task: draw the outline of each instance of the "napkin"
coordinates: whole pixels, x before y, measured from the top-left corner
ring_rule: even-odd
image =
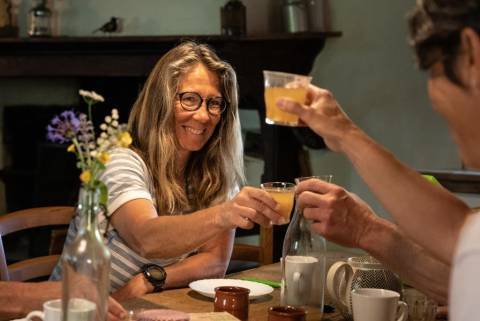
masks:
[[[243,277],[242,280],[250,281],[264,284],[268,285],[274,288],[280,288],[281,285],[280,282],[266,279],[262,279],[253,277]]]

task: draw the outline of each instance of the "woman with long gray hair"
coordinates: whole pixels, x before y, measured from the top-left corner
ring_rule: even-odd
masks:
[[[243,183],[243,154],[238,111],[238,98],[236,76],[231,66],[220,59],[208,46],[191,42],[185,42],[166,53],[158,62],[149,76],[130,114],[129,127],[133,140],[131,148],[120,148],[114,151],[102,177],[109,190],[108,211],[111,215],[109,226],[104,216],[99,219],[100,228],[106,229],[107,244],[112,254],[111,289],[114,297],[120,300],[168,288],[186,286],[191,280],[224,276],[232,250],[235,227],[252,228],[254,223],[266,226],[279,221],[280,216],[276,210],[277,204],[264,190],[250,187],[239,188]]]

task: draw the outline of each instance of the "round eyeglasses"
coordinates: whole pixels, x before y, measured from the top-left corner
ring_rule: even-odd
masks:
[[[222,114],[225,110],[227,105],[225,99],[222,97],[212,97],[202,98],[198,93],[194,92],[183,92],[178,94],[178,98],[183,109],[187,111],[195,111],[199,109],[205,100],[208,113],[212,115],[218,115]]]

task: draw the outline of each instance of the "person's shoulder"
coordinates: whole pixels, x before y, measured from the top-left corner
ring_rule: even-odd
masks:
[[[112,159],[130,159],[142,162],[143,164],[143,161],[140,155],[135,151],[129,148],[120,147],[116,147],[110,151],[110,155]]]

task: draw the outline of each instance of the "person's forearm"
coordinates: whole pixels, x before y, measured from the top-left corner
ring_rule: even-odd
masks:
[[[444,262],[449,263],[452,258],[457,239],[465,218],[470,210],[468,206],[444,189],[434,185],[424,179],[415,171],[410,169],[400,162],[390,153],[360,130],[358,129],[346,136],[342,141],[342,150],[351,161],[360,175],[386,209],[395,219],[404,232],[411,238]]]
[[[210,241],[205,247],[201,248],[199,253],[189,257],[181,262],[177,263],[166,268],[167,274],[166,288],[175,288],[185,286],[187,286],[191,281],[208,278],[224,278],[231,256],[235,234],[235,230],[230,230]]]
[[[362,239],[360,246],[380,261],[391,270],[400,275],[403,280],[426,294],[441,304],[446,304],[448,300],[448,287],[450,270],[449,266],[434,258],[419,246],[405,236],[398,228],[398,227],[389,221],[378,218],[372,223]]]
[[[41,310],[43,302],[53,299],[57,299],[61,297],[61,282],[44,282],[34,283],[12,282],[14,281],[4,282],[0,282],[0,319],[7,320],[23,317],[29,312],[33,310]]]
[[[234,231],[231,230],[210,241],[206,246],[200,249],[200,253],[191,256],[180,262],[164,267],[167,274],[166,281],[164,285],[164,289],[173,288],[184,287],[194,280],[209,278],[220,278],[224,276],[230,259],[233,245]],[[144,276],[142,272],[132,278],[126,285],[111,295],[119,301],[124,301],[135,297],[139,297],[152,292],[154,289],[152,285]]]
[[[221,211],[221,206],[214,206],[207,209],[201,210],[188,215],[164,215],[148,220],[137,226],[133,226],[135,239],[128,244],[146,258],[155,258],[159,259],[176,257],[192,251],[200,247],[210,240],[227,230],[215,221],[216,211]]]

